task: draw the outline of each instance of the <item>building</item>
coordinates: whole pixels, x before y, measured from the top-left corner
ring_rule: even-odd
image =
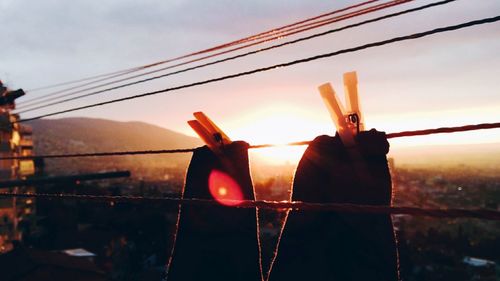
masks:
[[[0,157],[4,158],[8,157],[29,156],[33,155],[33,148],[32,131],[30,127],[16,123],[19,119],[19,115],[11,113],[15,106],[14,100],[24,95],[22,89],[11,91],[0,82]],[[0,252],[9,251],[12,247],[12,241],[21,239],[22,235],[22,231],[18,225],[28,216],[34,215],[34,199],[0,198]],[[35,174],[35,165],[32,159],[23,160],[11,159],[2,159],[0,162],[0,181],[20,179],[25,179]],[[33,192],[35,187],[15,187],[13,188],[1,188],[0,192]]]

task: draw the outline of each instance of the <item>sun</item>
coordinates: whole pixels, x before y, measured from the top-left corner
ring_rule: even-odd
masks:
[[[250,157],[254,156],[265,161],[270,164],[278,164],[295,163],[299,161],[307,146],[286,146],[287,143],[307,140],[311,140],[321,132],[325,135],[324,123],[313,113],[309,110],[290,105],[277,105],[261,108],[243,116],[229,124],[232,138],[244,140],[252,144],[275,144],[280,146],[269,148],[255,149],[250,152]],[[333,126],[330,130],[334,131]]]

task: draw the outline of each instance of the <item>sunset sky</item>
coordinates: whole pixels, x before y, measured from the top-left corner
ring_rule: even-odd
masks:
[[[278,143],[311,139],[318,135],[334,133],[335,129],[316,87],[330,81],[343,99],[342,73],[354,70],[358,73],[360,98],[367,125],[387,132],[500,121],[500,22],[469,28],[274,70],[254,75],[62,115],[54,117],[91,117],[127,121],[144,121],[194,136],[186,121],[192,119],[192,112],[204,111],[233,139],[243,139],[251,143]],[[0,79],[13,88],[32,88],[145,64],[193,52],[350,5],[361,1],[182,1],[121,1],[26,1],[0,0],[2,45],[0,52]],[[450,4],[356,28],[229,62],[80,100],[21,115],[28,117],[68,108],[207,79],[338,50],[367,43],[500,14],[500,0],[459,0]],[[390,142],[395,145],[450,144],[500,142],[500,129],[450,135],[401,139]],[[327,26],[306,34],[311,34],[434,1],[418,1]],[[50,93],[48,90],[28,93],[19,102]],[[301,34],[281,39],[280,43],[306,35]],[[271,42],[260,46],[269,46],[277,42]]]

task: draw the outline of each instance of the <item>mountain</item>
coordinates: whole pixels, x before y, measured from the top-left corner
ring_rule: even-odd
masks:
[[[137,150],[153,150],[198,147],[202,144],[199,139],[181,134],[161,127],[141,122],[121,122],[102,119],[84,118],[65,118],[61,119],[46,119],[36,120],[29,123],[33,130],[35,151],[36,155],[51,154],[80,153]],[[190,153],[186,154],[152,155],[79,158],[57,159],[46,159],[46,171],[50,174],[65,174],[79,172],[92,172],[116,169],[140,170],[150,168],[173,168],[178,167],[184,169],[190,158]]]

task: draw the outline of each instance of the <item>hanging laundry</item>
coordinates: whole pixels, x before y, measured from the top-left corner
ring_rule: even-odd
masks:
[[[275,265],[270,275],[270,281],[293,280],[334,280],[393,281],[398,280],[398,257],[394,232],[390,215],[378,214],[354,214],[319,211],[298,211],[290,211],[282,237]],[[392,197],[392,184],[386,157],[390,146],[384,133],[374,130],[364,131],[364,115],[361,113],[357,87],[358,81],[356,72],[346,72],[343,76],[347,108],[343,106],[330,83],[321,85],[318,89],[338,132],[335,137],[320,136],[311,142],[299,163],[294,180],[292,200],[316,203],[344,203],[368,205],[390,205]]]
[[[210,147],[206,146],[196,149],[193,154],[187,173],[183,197],[187,199],[206,199],[215,200],[221,204],[217,206],[185,205],[181,206],[176,244],[168,271],[167,280],[260,280],[261,276],[260,272],[256,220],[256,210],[251,208],[233,208],[242,200],[254,200],[254,192],[249,170],[248,153],[248,143],[239,141],[232,142],[228,141],[214,149],[215,143]],[[205,134],[208,138],[211,134]]]
[[[314,211],[291,211],[288,218],[279,248],[278,256],[270,276],[270,281],[289,280],[370,280],[385,281],[398,280],[398,265],[396,244],[390,215],[368,214],[354,214]],[[373,130],[359,133],[355,138],[358,147],[352,149],[346,149],[339,137],[319,136],[310,144],[299,163],[293,185],[293,200],[320,203],[346,203],[376,205],[390,205],[392,193],[391,179],[386,158],[389,146],[384,133]],[[351,150],[359,155],[360,159],[353,159]]]

